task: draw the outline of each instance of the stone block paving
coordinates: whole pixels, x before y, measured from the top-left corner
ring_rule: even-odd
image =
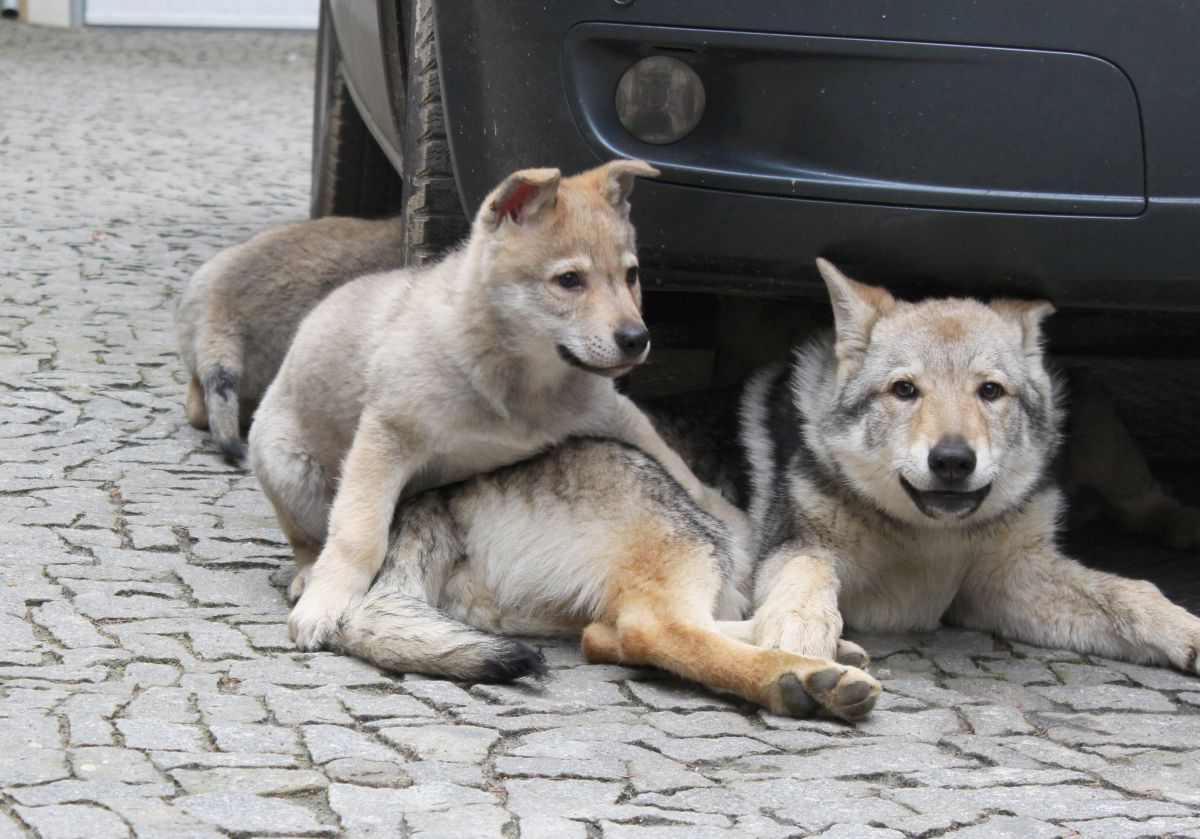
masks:
[[[554,676],[543,685],[469,685],[385,674],[351,659],[292,651],[283,624],[290,557],[252,477],[223,463],[212,446],[185,424],[171,313],[179,289],[203,259],[262,228],[305,216],[308,181],[314,37],[310,34],[38,29],[7,22],[0,25],[0,530],[0,837],[386,836],[653,839],[725,837],[1095,837],[1200,836],[1200,682],[1174,673],[998,642],[984,635],[948,630],[925,636],[861,637],[887,690],[876,713],[861,726],[774,717],[652,672],[583,664],[573,644],[547,645]]]

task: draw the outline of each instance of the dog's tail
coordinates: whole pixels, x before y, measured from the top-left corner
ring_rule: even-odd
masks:
[[[242,355],[240,342],[236,336],[210,333],[202,343],[203,349],[200,378],[210,430],[216,443],[231,460],[240,461],[245,457],[245,449],[241,439],[239,394],[242,372]]]
[[[466,681],[507,681],[526,676],[542,679],[548,671],[542,654],[527,643],[477,630],[456,620],[427,602],[394,590],[377,591],[373,589],[341,619],[339,646],[341,651],[391,671],[424,673]]]

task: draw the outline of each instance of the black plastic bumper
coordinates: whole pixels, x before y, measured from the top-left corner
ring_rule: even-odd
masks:
[[[640,184],[634,202],[648,284],[668,288],[802,295],[816,288],[812,262],[819,254],[913,292],[1044,295],[1064,306],[1200,310],[1200,166],[1194,138],[1200,135],[1200,7],[1154,0],[1006,0],[903,2],[784,3],[773,0],[658,2],[471,0],[436,5],[439,59],[453,163],[468,213],[506,173],[521,166],[556,165],[573,172],[619,154],[646,158],[664,171],[660,181]],[[611,107],[617,77],[639,57],[666,53],[692,64],[709,90],[709,107],[694,134],[670,146],[644,145],[621,129]]]

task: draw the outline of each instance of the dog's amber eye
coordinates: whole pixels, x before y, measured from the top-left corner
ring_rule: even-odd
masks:
[[[978,391],[980,397],[987,401],[995,401],[1005,394],[1005,390],[1001,385],[993,381],[987,381],[982,384]]]
[[[638,270],[636,266],[628,268],[625,278],[627,284],[631,287],[637,284],[638,280]]]
[[[902,400],[910,400],[914,398],[918,395],[918,391],[915,385],[911,381],[905,380],[898,380],[892,385],[891,390],[893,395]]]
[[[584,288],[584,281],[582,277],[579,273],[573,271],[560,274],[554,278],[557,285],[566,290],[575,291]]]

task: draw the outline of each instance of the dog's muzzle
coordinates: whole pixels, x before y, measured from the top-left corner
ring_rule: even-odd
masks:
[[[611,378],[617,378],[629,372],[640,363],[642,359],[608,367],[600,367],[587,364],[580,359],[563,344],[556,345],[559,356],[570,365],[587,372]]]
[[[904,490],[922,514],[935,519],[962,519],[971,515],[979,508],[990,492],[991,482],[978,489],[966,491],[932,490],[919,490],[901,476],[900,481]]]

